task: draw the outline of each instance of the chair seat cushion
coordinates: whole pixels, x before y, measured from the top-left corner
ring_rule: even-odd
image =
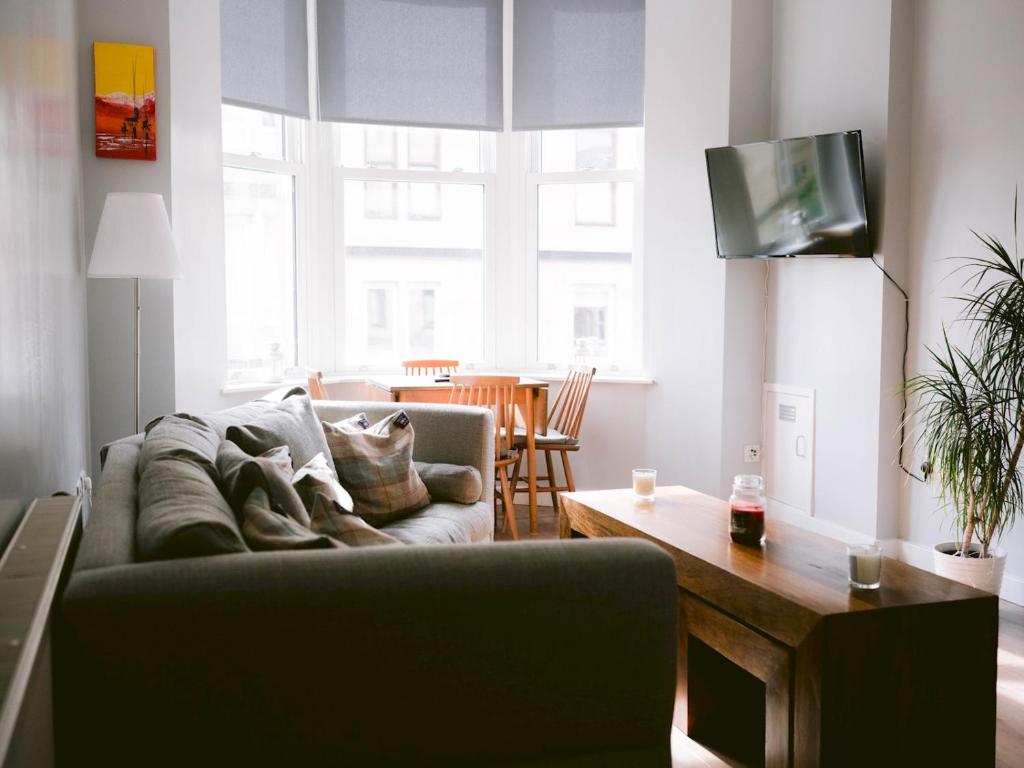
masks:
[[[493,536],[493,509],[489,503],[483,502],[468,505],[441,502],[433,503],[412,515],[385,526],[380,529],[405,544],[429,544],[474,543],[489,541]]]
[[[535,444],[539,446],[544,445],[553,445],[557,444],[574,445],[578,445],[578,439],[567,436],[550,426],[545,435],[536,434],[535,439]],[[526,446],[526,434],[524,429],[516,427],[514,441],[516,446]]]

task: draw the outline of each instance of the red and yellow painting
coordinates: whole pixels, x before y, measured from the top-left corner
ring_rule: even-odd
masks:
[[[97,157],[145,160],[156,160],[156,122],[154,48],[149,46],[101,42],[94,42],[95,93],[95,151]]]

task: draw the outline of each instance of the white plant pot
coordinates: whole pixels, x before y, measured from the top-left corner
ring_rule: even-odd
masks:
[[[992,547],[988,558],[962,557],[954,556],[961,546],[953,541],[935,545],[933,552],[935,572],[939,575],[968,585],[981,590],[997,594],[1000,592],[1007,554],[1004,550]],[[972,551],[980,551],[980,545],[971,544]]]

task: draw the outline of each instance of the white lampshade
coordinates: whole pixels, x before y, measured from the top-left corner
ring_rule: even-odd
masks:
[[[168,218],[162,196],[156,193],[107,193],[88,269],[89,277],[120,278],[150,278],[179,279],[183,277],[182,267],[175,250]]]

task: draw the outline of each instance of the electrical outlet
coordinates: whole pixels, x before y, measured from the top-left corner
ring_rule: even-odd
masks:
[[[761,449],[760,445],[745,445],[743,454],[745,463],[755,463],[761,460]]]

